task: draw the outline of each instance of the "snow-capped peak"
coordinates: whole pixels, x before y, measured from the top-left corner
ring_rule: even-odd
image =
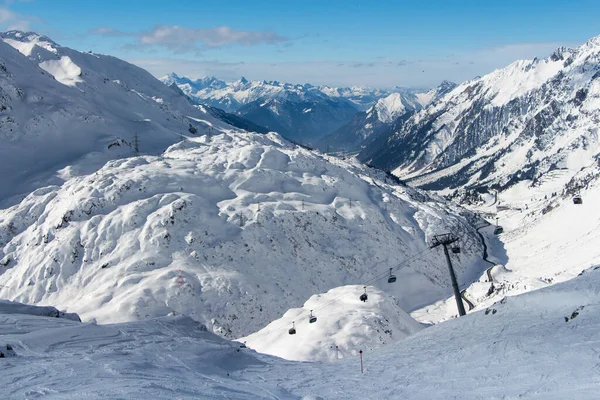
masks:
[[[30,57],[36,47],[43,49],[55,55],[58,55],[58,45],[50,39],[45,36],[40,35],[34,32],[23,32],[14,30],[0,33],[2,40],[13,47],[26,56]]]
[[[375,111],[377,114],[378,119],[382,122],[387,123],[391,122],[406,111],[406,108],[404,104],[402,95],[399,93],[393,93],[388,96],[384,98],[378,100],[371,110],[368,111],[368,113]]]

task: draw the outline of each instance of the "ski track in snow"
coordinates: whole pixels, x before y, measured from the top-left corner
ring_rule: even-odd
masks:
[[[330,362],[292,362],[259,354],[211,334],[200,324],[186,317],[171,317],[112,325],[83,324],[72,320],[34,315],[21,308],[21,314],[9,313],[13,305],[0,303],[0,338],[14,349],[15,356],[2,359],[3,372],[0,376],[4,398],[91,398],[220,399],[373,399],[394,398],[537,399],[595,399],[600,383],[597,373],[600,342],[597,334],[600,309],[600,269],[591,269],[573,280],[504,300],[478,312],[425,329],[402,341],[363,354],[365,372],[360,374],[359,357],[353,356]]]

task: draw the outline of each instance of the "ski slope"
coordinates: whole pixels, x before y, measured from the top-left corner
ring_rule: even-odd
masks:
[[[0,332],[4,346],[9,345],[14,353],[2,360],[3,372],[0,377],[4,399],[44,397],[48,398],[207,399],[382,399],[392,398],[429,399],[595,399],[600,388],[600,379],[595,372],[598,365],[600,306],[600,269],[594,268],[570,281],[510,298],[485,310],[427,328],[403,341],[363,354],[364,373],[360,373],[360,359],[354,356],[330,362],[293,362],[259,354],[211,334],[201,325],[185,317],[170,317],[112,325],[98,325],[59,318],[30,315],[27,310],[17,314],[10,311],[11,305],[0,304]]]

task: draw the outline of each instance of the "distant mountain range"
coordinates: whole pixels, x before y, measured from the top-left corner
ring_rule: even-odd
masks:
[[[356,114],[351,121],[324,137],[317,143],[317,147],[324,151],[347,152],[353,153],[359,151],[377,139],[379,135],[392,129],[399,119],[405,119],[407,114],[411,114],[436,101],[442,96],[454,88],[456,84],[444,80],[438,87],[425,92],[421,92],[409,90],[403,90],[379,99],[374,105],[367,110]]]
[[[391,96],[387,101],[389,105],[381,104],[380,112],[387,108],[391,114],[383,117],[388,119],[395,111],[396,104],[402,104],[408,109],[413,109],[428,99],[428,94],[415,90],[402,88],[378,89],[359,87],[338,88],[327,86],[316,86],[309,84],[293,84],[274,81],[250,81],[244,78],[229,83],[211,76],[194,80],[173,73],[160,79],[168,86],[175,85],[192,100],[198,103],[222,109],[251,121],[270,130],[279,132],[286,138],[304,144],[317,145],[320,139],[348,124],[361,113],[369,109],[381,99]],[[349,146],[340,144],[343,149]]]

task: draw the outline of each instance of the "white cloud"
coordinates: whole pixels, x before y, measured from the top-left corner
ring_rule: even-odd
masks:
[[[90,34],[106,36],[113,37],[119,37],[130,36],[130,34],[108,27],[99,27],[101,28],[96,28],[89,31]]]
[[[436,86],[443,80],[450,80],[458,83],[506,66],[516,60],[548,56],[556,48],[566,43],[527,43],[480,49],[465,53],[420,60],[392,59],[379,59],[341,62],[335,61],[277,62],[252,63],[236,62],[238,63],[186,59],[150,58],[129,60],[159,77],[171,72],[194,78],[209,75],[213,75],[226,80],[233,80],[245,75],[249,79],[264,80],[276,80],[294,83],[305,83],[337,85],[341,86],[352,85],[365,85],[379,87],[401,86],[426,88]]]
[[[10,30],[21,30],[25,31],[29,30],[32,22],[40,19],[34,17],[24,16],[14,12],[8,8],[0,6],[0,26],[5,29]]]
[[[192,29],[175,26],[171,26],[161,25],[154,28],[151,31],[140,34],[140,42],[144,44],[153,44],[169,46],[174,46],[184,43],[192,44],[201,43],[209,47],[218,47],[231,44],[238,44],[247,46],[265,43],[276,43],[288,40],[272,31],[246,31],[238,30],[225,26],[203,29]]]
[[[289,40],[272,31],[249,31],[239,30],[226,26],[198,29],[187,28],[178,26],[159,25],[147,31],[128,33],[123,32],[107,27],[102,27],[90,30],[91,34],[114,37],[123,36],[135,37],[137,42],[128,46],[150,47],[159,46],[181,53],[189,52],[198,55],[202,48],[213,48],[236,44],[246,46],[261,44],[273,44]]]

